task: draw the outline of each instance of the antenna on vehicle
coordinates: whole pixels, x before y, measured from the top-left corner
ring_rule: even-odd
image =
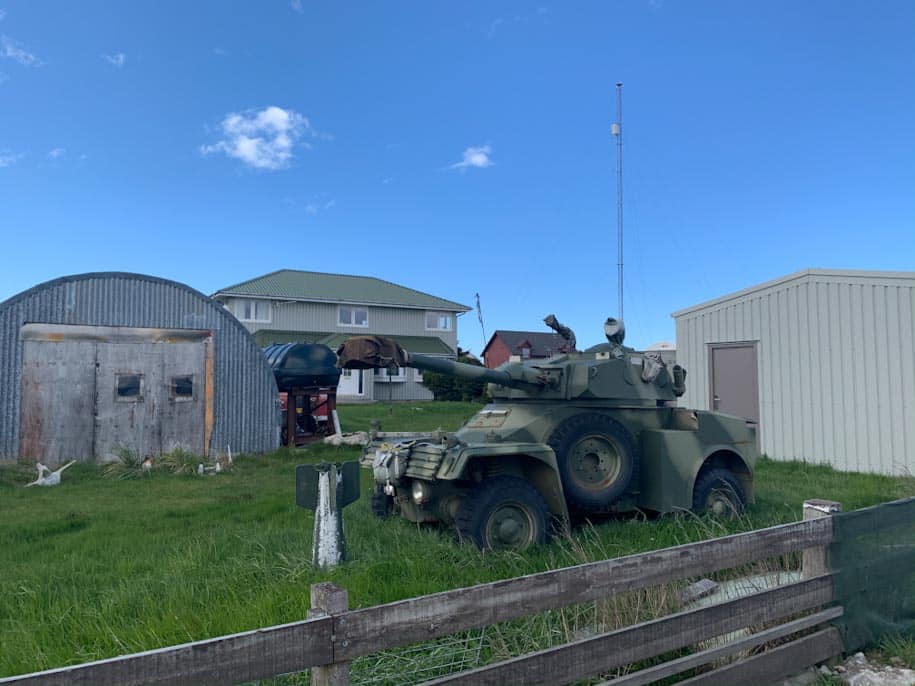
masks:
[[[623,320],[623,195],[622,132],[622,82],[616,82],[617,106],[617,121],[612,124],[611,133],[617,138],[617,202],[618,250],[618,319]]]

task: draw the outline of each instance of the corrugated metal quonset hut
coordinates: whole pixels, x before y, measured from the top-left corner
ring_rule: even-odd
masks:
[[[915,473],[915,272],[882,272],[808,269],[674,313],[678,361],[687,368],[686,393],[680,403],[690,407],[714,409],[759,420],[760,450],[774,459],[794,459],[830,464],[841,470],[894,474]]]
[[[124,448],[141,456],[162,454],[180,447],[200,456],[225,451],[256,453],[277,449],[279,442],[278,390],[269,364],[247,330],[220,304],[186,285],[150,276],[127,273],[91,273],[64,277],[40,284],[0,304],[0,461],[24,457],[52,463],[71,458],[113,460]]]

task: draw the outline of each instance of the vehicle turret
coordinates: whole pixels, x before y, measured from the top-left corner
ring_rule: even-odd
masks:
[[[652,406],[673,401],[685,392],[685,370],[675,365],[671,371],[656,353],[639,353],[622,345],[624,330],[622,322],[611,318],[605,324],[606,343],[582,353],[574,351],[575,335],[551,315],[544,320],[568,340],[570,351],[544,360],[510,361],[493,370],[443,358],[407,352],[392,339],[377,336],[358,336],[350,338],[337,350],[338,366],[345,368],[411,367],[458,377],[483,380],[490,383],[489,394],[493,399],[528,400],[580,400],[614,406]]]

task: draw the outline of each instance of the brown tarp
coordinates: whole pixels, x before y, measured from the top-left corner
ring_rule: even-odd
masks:
[[[391,339],[378,336],[355,336],[346,340],[337,350],[338,361],[337,366],[341,368],[352,369],[386,368],[395,366],[400,367],[407,367],[407,354],[396,342]]]

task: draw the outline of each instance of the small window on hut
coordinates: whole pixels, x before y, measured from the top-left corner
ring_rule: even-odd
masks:
[[[142,387],[143,375],[139,374],[116,374],[116,400],[122,402],[135,402],[142,401]]]
[[[189,400],[193,400],[194,396],[194,375],[181,375],[172,377],[170,387],[171,392],[170,396],[172,400],[178,401]]]

